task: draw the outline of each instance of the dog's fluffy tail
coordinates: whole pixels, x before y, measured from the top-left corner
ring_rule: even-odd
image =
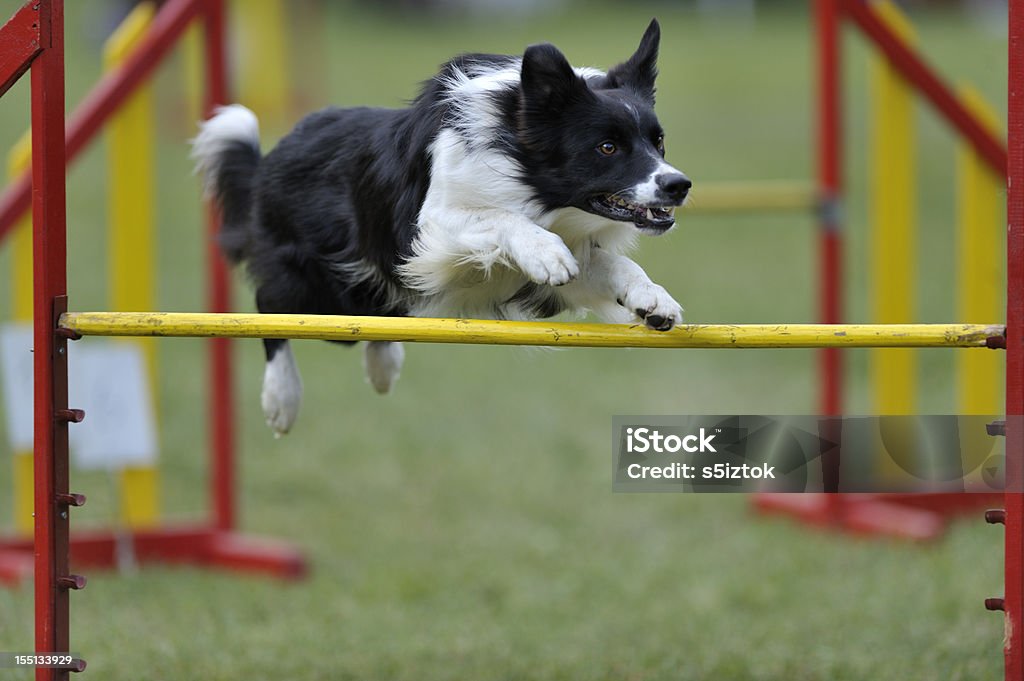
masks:
[[[232,263],[238,263],[246,258],[250,238],[252,218],[251,210],[252,182],[261,157],[258,122],[253,112],[241,105],[235,104],[218,108],[212,118],[200,124],[200,132],[192,141],[192,157],[196,163],[196,171],[204,177],[204,191],[220,208],[223,223],[219,239],[222,250]]]

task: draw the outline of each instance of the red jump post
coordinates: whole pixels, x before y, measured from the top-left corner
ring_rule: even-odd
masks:
[[[1024,341],[1024,0],[1009,0],[1008,110],[1007,217],[1008,223],[1007,246],[1006,470],[1005,515],[1005,590],[1003,599],[992,599],[991,604],[1004,611],[1005,625],[1004,652],[1006,681],[1024,681],[1024,554],[1024,418]]]
[[[237,506],[235,466],[234,402],[230,340],[217,338],[208,340],[210,369],[209,440],[210,451],[209,518],[201,522],[165,526],[132,532],[131,540],[138,561],[182,562],[265,573],[284,578],[300,578],[307,569],[302,553],[281,541],[237,534]],[[168,0],[161,8],[144,40],[121,68],[102,79],[71,115],[65,133],[63,122],[46,127],[46,135],[56,135],[62,139],[61,168],[94,139],[106,121],[152,73],[194,20],[202,23],[206,69],[205,109],[210,110],[229,101],[225,49],[225,0]],[[0,81],[7,86],[28,68],[26,63],[41,53],[35,6],[31,2],[15,15],[0,42]],[[115,566],[117,536],[109,530],[77,531],[70,541],[71,561],[76,566]],[[208,310],[222,313],[230,310],[230,275],[214,241],[219,219],[211,210],[207,229]],[[42,186],[39,174],[25,175],[0,195],[0,238],[29,205]],[[0,538],[0,582],[15,582],[28,575],[34,548],[30,538]],[[54,253],[50,268],[35,271],[53,273],[59,261],[59,286],[40,286],[37,277],[36,292],[59,290],[60,300],[65,292],[63,227],[59,239],[50,227],[45,247],[36,246],[36,254]],[[48,143],[37,141],[44,127],[33,122],[34,150],[49,150]],[[32,164],[37,173],[48,167],[41,162]],[[48,355],[36,352],[36,361]],[[48,307],[45,320],[52,318]],[[47,201],[43,207],[56,205]]]
[[[0,95],[31,68],[33,275],[34,471],[34,549],[35,650],[41,653],[69,652],[69,591],[85,586],[85,578],[69,573],[69,509],[83,500],[68,491],[68,424],[82,420],[81,412],[67,408],[67,339],[57,332],[57,318],[66,308],[66,245],[64,97],[63,0],[33,0],[25,4],[0,31]],[[36,668],[36,681],[54,681],[68,678],[69,669]],[[84,669],[84,662],[76,660],[76,670]]]

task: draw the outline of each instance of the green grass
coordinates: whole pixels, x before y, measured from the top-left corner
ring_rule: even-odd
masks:
[[[493,347],[408,346],[406,369],[393,397],[379,398],[363,382],[358,352],[320,343],[295,344],[308,395],[295,433],[275,442],[261,421],[258,398],[262,351],[256,341],[237,343],[243,529],[292,539],[308,550],[314,574],[299,584],[184,568],[148,568],[136,574],[90,573],[89,588],[72,596],[72,648],[86,655],[93,679],[503,679],[978,679],[1000,675],[1002,620],[982,609],[982,598],[1001,593],[1002,532],[974,518],[954,525],[946,541],[926,547],[838,536],[752,515],[741,495],[612,495],[607,434],[612,415],[634,413],[814,413],[816,401],[815,354],[808,351],[535,351]],[[291,64],[303,110],[331,103],[399,105],[438,62],[461,50],[516,52],[529,42],[553,40],[578,64],[606,65],[631,53],[650,14],[664,24],[658,109],[668,133],[669,158],[700,182],[719,179],[807,177],[811,171],[813,54],[803,6],[775,9],[748,28],[704,22],[686,6],[577,3],[565,11],[530,21],[475,22],[464,16],[441,22],[373,12],[339,1],[322,17],[299,2],[291,23]],[[808,216],[687,216],[672,235],[643,243],[637,259],[684,304],[693,322],[813,321],[817,291],[813,222]],[[184,142],[193,128],[180,92],[180,63],[160,71],[159,237],[161,309],[202,309],[201,214]],[[204,507],[205,354],[200,340],[160,341],[163,496],[169,516],[193,516]],[[953,138],[931,114],[921,112],[920,237],[918,321],[953,320]],[[104,309],[104,155],[98,144],[69,175],[72,307]],[[956,12],[914,14],[928,57],[958,80],[972,81],[1000,108],[1005,104],[1005,41],[975,28]],[[868,321],[865,243],[865,46],[848,39],[848,313],[851,321]],[[96,0],[68,4],[69,102],[78,100],[98,74]],[[32,646],[32,594],[29,586],[0,592],[0,651]],[[922,413],[954,410],[952,351],[921,353]],[[105,476],[75,473],[73,488],[91,497],[75,524],[106,524],[113,505]],[[25,86],[0,103],[0,149],[8,148],[27,123]],[[849,354],[850,411],[870,413],[865,352]],[[9,526],[9,466],[0,461],[0,526]],[[0,320],[9,314],[6,276],[0,274]],[[248,291],[240,278],[237,309],[252,309]],[[3,16],[18,3],[0,0]]]

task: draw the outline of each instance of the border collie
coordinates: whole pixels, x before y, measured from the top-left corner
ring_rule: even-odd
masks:
[[[222,212],[221,246],[231,263],[245,262],[256,289],[256,306],[262,313],[470,317],[534,320],[567,311],[592,311],[611,322],[638,320],[653,330],[666,331],[682,321],[681,306],[626,255],[638,234],[660,235],[674,226],[674,208],[684,203],[692,182],[665,160],[664,134],[654,112],[659,23],[653,20],[633,56],[607,71],[573,67],[553,44],[530,45],[521,56],[464,54],[443,65],[407,109],[329,108],[306,116],[266,157],[261,155],[257,120],[251,111],[237,104],[220,108],[193,139],[193,152],[207,192]],[[302,383],[287,339],[265,340],[266,367],[260,401],[269,426],[278,436],[292,428],[301,401]],[[387,393],[398,376],[405,355],[400,343],[368,342],[363,356],[368,380],[378,392]]]

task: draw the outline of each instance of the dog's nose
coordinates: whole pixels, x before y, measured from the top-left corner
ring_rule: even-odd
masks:
[[[672,200],[678,202],[682,202],[686,197],[693,183],[690,180],[684,173],[669,173],[658,176],[656,181],[660,190]]]

